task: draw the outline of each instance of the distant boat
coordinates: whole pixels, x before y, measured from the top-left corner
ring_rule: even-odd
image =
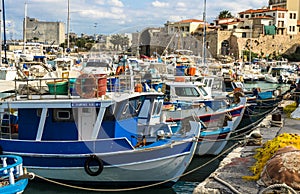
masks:
[[[24,172],[23,165],[23,161],[21,157],[20,156],[12,155],[0,155],[0,156],[2,163],[0,170],[0,193],[5,194],[3,193],[10,194],[17,194],[22,193],[25,189],[28,183],[28,179],[33,179],[35,174],[31,173]]]

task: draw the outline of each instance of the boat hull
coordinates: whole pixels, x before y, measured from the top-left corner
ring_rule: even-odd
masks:
[[[24,142],[23,146],[34,148],[29,152],[17,152],[12,149],[14,141],[1,140],[0,143],[5,153],[12,153],[17,154],[23,157],[24,165],[27,169],[39,176],[51,179],[59,180],[63,182],[70,182],[102,186],[111,185],[138,185],[161,182],[163,186],[169,186],[173,184],[178,180],[189,164],[194,153],[197,143],[189,139],[179,143],[172,143],[157,147],[138,149],[116,152],[97,153],[79,152],[70,154],[67,150],[71,147],[66,146],[65,150],[51,149],[53,151],[41,153],[41,151],[35,143]],[[92,156],[97,156],[101,161],[103,165],[103,169],[99,175],[91,175],[87,171],[85,163]],[[99,169],[99,164],[91,163],[89,167],[93,173]],[[72,141],[72,146],[76,147],[76,143]],[[49,141],[47,147],[51,147]],[[18,142],[20,147],[20,142]]]

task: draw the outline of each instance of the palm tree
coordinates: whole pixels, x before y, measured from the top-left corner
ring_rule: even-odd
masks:
[[[230,11],[226,10],[224,10],[220,12],[218,18],[219,19],[229,18],[233,18],[233,17]]]

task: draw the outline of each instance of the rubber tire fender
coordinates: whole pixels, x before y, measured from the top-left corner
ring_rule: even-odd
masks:
[[[84,164],[84,168],[87,174],[91,176],[98,176],[103,170],[103,161],[100,159],[95,155],[91,155],[85,162]],[[95,171],[91,170],[91,166],[89,166],[93,163],[96,163],[98,167],[99,168]]]

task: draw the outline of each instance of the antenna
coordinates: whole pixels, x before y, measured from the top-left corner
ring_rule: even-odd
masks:
[[[205,60],[206,56],[206,0],[204,0],[204,4],[203,19],[203,27],[204,25],[203,32],[203,43],[202,48],[203,46],[202,50],[203,48],[202,53],[202,64],[204,65],[206,62],[206,58]]]
[[[70,46],[69,43],[69,36],[70,22],[70,1],[68,0],[68,8],[67,23],[67,48],[68,50]]]
[[[27,20],[27,3],[25,0],[24,13],[24,20],[23,35],[23,40],[24,44],[23,45],[25,51],[26,38],[27,40],[26,34]]]
[[[6,53],[7,49],[6,36],[6,32],[5,17],[5,7],[4,0],[2,0],[2,5],[3,19],[3,23],[4,37],[4,50],[5,54],[4,63],[7,64],[8,64],[7,57],[7,51]]]

